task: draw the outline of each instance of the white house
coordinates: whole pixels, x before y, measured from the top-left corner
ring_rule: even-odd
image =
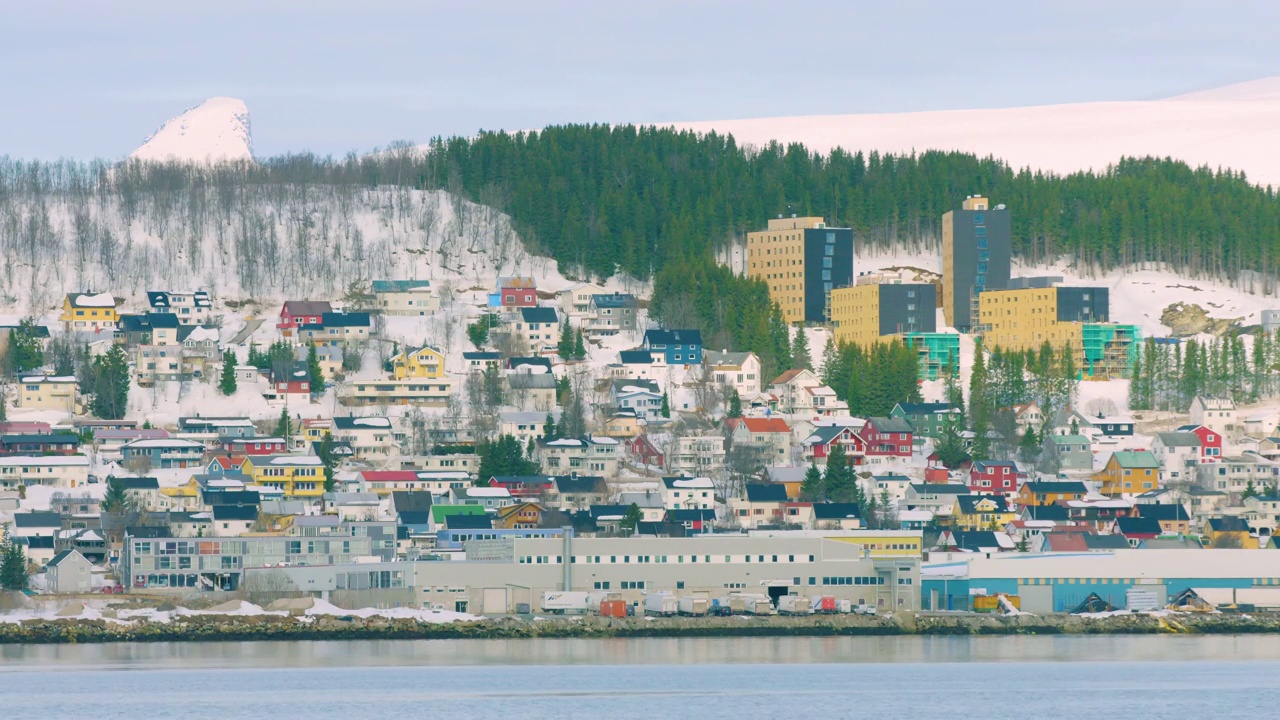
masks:
[[[1195,469],[1201,453],[1201,440],[1194,432],[1162,432],[1156,434],[1151,447],[1152,452],[1161,466],[1161,478],[1164,482],[1195,479]]]
[[[399,452],[399,446],[393,434],[391,421],[385,417],[334,417],[332,435],[335,441],[349,443],[357,459],[384,458]]]
[[[539,440],[544,437],[548,412],[506,410],[499,413],[499,435],[508,435],[516,439],[522,447],[527,445],[530,440]],[[559,413],[552,413],[553,421]]]
[[[88,480],[89,458],[83,455],[51,455],[47,456],[14,456],[0,457],[0,489],[15,489],[21,486],[41,486],[67,489],[85,486]]]
[[[1190,424],[1197,425],[1203,425],[1225,435],[1228,430],[1234,429],[1237,423],[1237,409],[1234,401],[1226,398],[1201,397],[1197,396],[1193,400],[1189,409]]]
[[[593,283],[587,282],[563,291],[559,295],[559,300],[563,311],[570,315],[584,315],[589,311],[592,296],[606,293],[605,288]]]
[[[725,458],[725,436],[717,434],[712,435],[678,437],[666,454],[666,464],[669,471],[683,473],[696,476],[704,476],[718,473],[724,468]]]
[[[715,509],[715,487],[711,480],[705,477],[686,478],[682,477],[663,478],[663,506],[667,509]]]
[[[733,387],[738,393],[741,400],[761,392],[761,364],[759,358],[752,352],[706,351],[704,355],[704,363],[710,371],[715,382],[726,387]]]
[[[536,443],[534,457],[541,465],[544,472],[550,475],[557,475],[574,473],[596,475],[611,477],[617,474],[620,443],[613,438],[588,436],[581,438],[563,438],[549,441],[544,439]]]

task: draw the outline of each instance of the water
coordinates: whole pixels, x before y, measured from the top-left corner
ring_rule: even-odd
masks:
[[[1205,717],[1270,715],[1280,697],[1274,679],[1280,670],[1280,642],[1271,637],[1109,637],[652,639],[140,644],[0,647],[0,704],[8,717],[153,718],[305,717],[312,720],[439,715],[473,720],[543,718],[759,718],[1012,717],[1059,718],[1106,717]]]

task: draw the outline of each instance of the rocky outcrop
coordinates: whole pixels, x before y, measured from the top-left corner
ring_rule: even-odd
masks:
[[[1220,337],[1232,330],[1240,327],[1243,317],[1221,319],[1209,317],[1208,312],[1199,305],[1179,302],[1172,304],[1165,308],[1161,315],[1161,323],[1170,328],[1170,334],[1175,337],[1188,337],[1201,334],[1207,334]]]

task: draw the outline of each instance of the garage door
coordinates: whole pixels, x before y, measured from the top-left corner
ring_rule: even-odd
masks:
[[[504,614],[508,612],[507,597],[507,589],[503,588],[486,588],[483,592],[482,612],[485,614]]]
[[[1053,603],[1053,585],[1020,585],[1018,589],[1022,611],[1039,614],[1054,612]]]

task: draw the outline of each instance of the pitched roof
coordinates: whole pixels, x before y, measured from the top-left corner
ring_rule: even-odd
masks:
[[[1118,531],[1124,536],[1145,534],[1153,536],[1158,535],[1163,531],[1159,523],[1155,518],[1147,517],[1121,517],[1116,520]]]
[[[860,518],[860,509],[857,503],[814,503],[812,507],[813,511],[813,515],[816,520],[836,520],[856,518]]]
[[[745,488],[748,502],[787,502],[788,498],[785,485],[776,483],[764,484],[766,483],[748,483]]]
[[[23,528],[34,528],[61,527],[61,515],[56,512],[17,512],[13,514],[13,521],[16,527]]]
[[[1159,464],[1153,454],[1149,451],[1115,451],[1112,456],[1121,468],[1130,469],[1154,469],[1159,468]]]
[[[282,313],[285,312],[293,316],[321,316],[332,311],[332,307],[330,301],[318,301],[293,300],[287,301],[283,304]]]
[[[608,294],[597,294],[591,296],[591,301],[596,307],[603,308],[634,308],[638,306],[638,302],[634,295],[624,293],[615,293]]]
[[[1050,435],[1051,441],[1054,445],[1064,444],[1072,444],[1091,445],[1091,441],[1085,435]]]
[[[1004,467],[1013,468],[1017,467],[1013,461],[998,460],[984,460],[980,461],[975,461],[972,466],[980,472],[982,472],[989,468],[1000,468]]]
[[[367,312],[324,312],[321,317],[321,326],[325,328],[334,327],[368,327],[371,325],[370,314]]]
[[[623,350],[619,352],[619,362],[622,364],[640,364],[647,365],[653,363],[653,357],[648,351],[642,350]]]
[[[461,514],[481,515],[486,514],[486,510],[480,505],[433,505],[430,510],[432,519],[437,523],[444,522],[446,518],[452,515]]]
[[[1002,546],[994,531],[950,531],[949,533],[954,540],[954,546],[964,550],[977,551],[984,548],[998,548]]]
[[[950,411],[952,407],[950,403],[906,403],[900,402],[894,407],[906,415],[916,415],[941,413]]]
[[[867,426],[872,426],[880,432],[891,433],[912,433],[913,429],[909,422],[902,418],[882,417],[870,417],[867,422]]]
[[[1197,435],[1191,432],[1161,432],[1156,434],[1156,438],[1166,447],[1200,447],[1201,444],[1200,439]]]
[[[796,369],[791,369],[784,372],[772,381],[769,385],[779,385],[789,383],[802,373],[808,370],[804,368],[800,368]]]
[[[430,280],[373,280],[371,283],[371,291],[374,293],[399,293],[417,290],[428,290],[430,287]]]
[[[555,309],[550,307],[522,307],[520,310],[522,320],[527,323],[543,323],[554,324],[560,322]]]
[[[714,521],[717,516],[716,509],[668,509],[665,516],[668,522],[683,523],[687,522],[708,521]]]
[[[1009,510],[1006,498],[998,495],[959,495],[956,500],[962,514],[970,515],[985,512],[1007,513]],[[993,505],[993,510],[979,510],[977,506],[987,501]]]
[[[784,420],[780,418],[749,418],[746,417],[737,419],[740,424],[746,427],[747,430],[752,433],[789,433],[790,429]]]
[[[1244,520],[1238,517],[1223,517],[1209,519],[1209,527],[1214,532],[1248,532],[1250,528]]]
[[[463,358],[467,360],[501,360],[501,353],[488,351],[469,351],[463,353]]]
[[[701,345],[702,341],[700,331],[695,329],[678,329],[674,330],[652,329],[645,332],[644,341],[651,345],[667,345],[678,344]]]
[[[508,358],[506,362],[505,367],[509,369],[517,369],[523,366],[542,367],[549,373],[552,369],[552,365],[550,359],[544,357],[534,356],[518,356]]]
[[[150,490],[159,488],[159,482],[157,478],[153,477],[115,477],[114,481],[121,489],[128,490]]]
[[[514,389],[523,389],[527,390],[540,389],[555,389],[557,386],[556,378],[550,374],[513,373],[507,375],[507,381],[509,386]]]
[[[492,523],[491,518],[486,514],[450,514],[445,519],[445,527],[450,530],[467,529],[492,529]]]
[[[255,505],[214,505],[212,509],[212,513],[214,521],[255,521],[258,517],[258,507]]]
[[[604,478],[600,476],[556,476],[554,480],[558,494],[605,493]]]
[[[1134,506],[1140,517],[1153,519],[1157,521],[1189,521],[1190,517],[1184,505],[1180,503],[1166,503],[1162,504],[1141,504]]]
[[[1059,494],[1077,494],[1084,496],[1089,491],[1083,482],[1075,481],[1029,481],[1023,485],[1030,493]]]
[[[1064,506],[1052,504],[1050,505],[1035,506],[1031,505],[1022,507],[1021,511],[1023,519],[1036,520],[1046,520],[1051,521],[1064,522],[1069,520],[1069,510]]]
[[[432,507],[433,503],[432,493],[425,491],[392,491],[392,505],[397,513],[402,513],[408,511],[427,511]]]
[[[79,552],[74,549],[68,549],[58,553],[47,563],[47,567],[57,567],[64,561],[73,555],[77,556],[82,560],[88,561]]]
[[[964,495],[971,494],[971,490],[967,485],[960,483],[914,483],[908,486],[918,494],[941,494]]]
[[[1090,550],[1104,550],[1129,549],[1130,547],[1125,537],[1118,535],[1105,535],[1094,533],[1085,533],[1084,538],[1086,548]]]
[[[433,517],[433,512],[429,510],[406,510],[397,512],[398,525],[426,525],[430,523]]]

